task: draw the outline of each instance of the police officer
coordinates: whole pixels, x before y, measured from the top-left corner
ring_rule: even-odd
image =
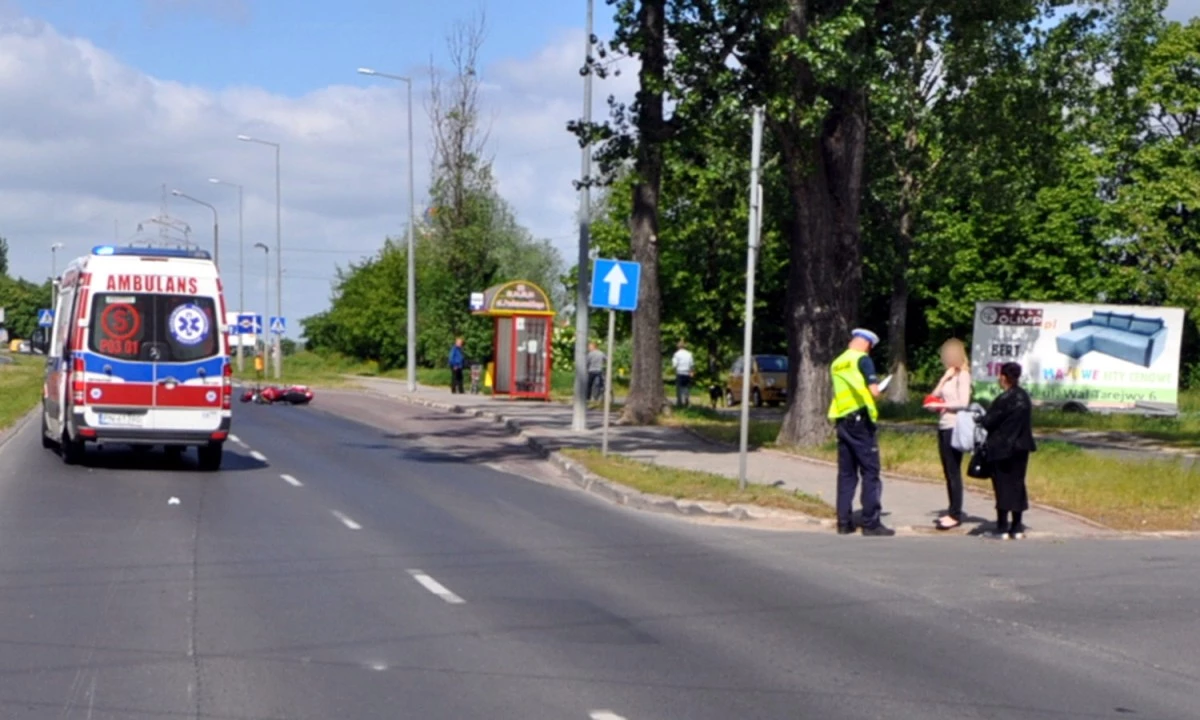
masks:
[[[853,499],[861,475],[862,532],[864,536],[892,536],[896,533],[881,523],[881,497],[880,458],[876,435],[877,409],[875,401],[881,392],[878,375],[868,352],[880,341],[875,333],[861,328],[853,330],[849,348],[835,360],[831,367],[833,398],[827,417],[835,423],[838,443],[837,510],[839,535],[855,533],[852,511]]]

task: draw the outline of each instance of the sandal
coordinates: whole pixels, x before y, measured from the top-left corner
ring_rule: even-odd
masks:
[[[963,524],[961,520],[948,515],[945,515],[936,522],[936,529],[940,531],[948,531],[959,527]],[[951,524],[946,524],[948,519]]]

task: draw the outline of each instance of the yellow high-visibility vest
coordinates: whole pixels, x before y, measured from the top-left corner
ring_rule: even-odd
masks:
[[[828,414],[830,420],[840,419],[860,410],[866,408],[872,421],[878,421],[878,412],[874,398],[858,365],[859,360],[867,355],[864,352],[848,349],[831,364],[831,375],[833,386],[833,398]]]

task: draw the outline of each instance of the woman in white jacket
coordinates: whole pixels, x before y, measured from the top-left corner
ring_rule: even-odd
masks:
[[[963,507],[962,451],[954,448],[951,442],[958,412],[966,409],[971,404],[971,387],[970,366],[964,343],[956,338],[945,341],[940,350],[941,359],[946,371],[931,394],[936,400],[925,407],[940,413],[938,428],[938,446],[949,498],[949,510],[936,522],[937,530],[949,530],[960,526],[965,518]]]

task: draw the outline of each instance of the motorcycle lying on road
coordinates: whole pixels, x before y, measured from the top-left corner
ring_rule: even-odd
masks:
[[[303,385],[294,385],[286,387],[270,386],[246,390],[240,398],[243,403],[251,402],[270,405],[278,403],[293,405],[306,405],[313,400],[314,394],[311,388]]]

